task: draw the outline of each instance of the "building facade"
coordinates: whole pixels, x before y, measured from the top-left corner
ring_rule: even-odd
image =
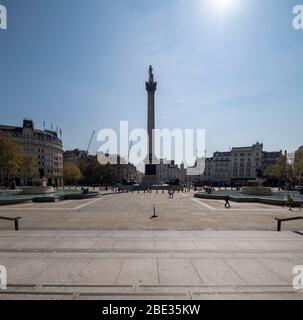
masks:
[[[232,148],[231,153],[231,175],[230,177],[232,181],[241,182],[241,181],[245,182],[248,180],[252,180],[258,178],[256,177],[261,177],[262,173],[261,173],[263,150],[263,144],[258,142],[252,146],[248,147],[236,147]]]
[[[278,159],[283,155],[282,151],[274,152],[268,152],[263,150],[263,144],[258,142],[252,146],[242,147],[233,147],[229,152],[215,152],[212,157],[206,158],[205,165],[205,172],[200,176],[192,177],[192,182],[195,184],[221,186],[232,186],[246,184],[248,180],[254,180],[259,177],[266,178],[266,169],[271,165],[275,164]]]
[[[117,179],[116,183],[130,183],[128,182],[134,183],[132,182],[140,183],[142,179],[143,175],[143,173],[138,170],[134,164],[127,162],[124,158],[119,155],[101,153],[97,154],[103,158],[102,163],[103,161],[103,165],[107,163],[103,160],[108,158],[108,160],[107,164],[110,164],[114,171],[116,175],[116,179]],[[110,163],[114,163],[112,162],[116,162],[115,164],[111,164]],[[97,155],[96,160],[98,157]]]
[[[178,180],[180,181],[180,168],[176,165],[174,160],[169,161],[161,159],[160,158],[160,163],[156,165],[156,175],[158,180],[162,183],[169,183]]]
[[[63,184],[63,145],[56,132],[47,130],[41,130],[35,129],[33,120],[23,120],[23,127],[0,125],[0,133],[8,136],[19,145],[22,155],[33,159],[33,172],[31,177],[24,177],[20,176],[16,179],[20,179],[19,183],[22,185],[39,183],[43,177],[45,179],[47,184],[50,185],[59,186]],[[0,184],[3,185],[7,183],[5,176],[1,174],[0,179]]]
[[[230,183],[231,175],[232,157],[232,153],[230,152],[215,152],[212,158],[208,160],[208,166],[205,168],[208,168],[208,172],[210,173],[210,181],[217,184],[221,184],[225,185]]]
[[[75,164],[80,164],[82,160],[83,161],[84,161],[88,159],[89,155],[88,151],[81,150],[77,149],[73,149],[75,150],[70,150],[64,151],[63,157],[65,162],[71,162]]]

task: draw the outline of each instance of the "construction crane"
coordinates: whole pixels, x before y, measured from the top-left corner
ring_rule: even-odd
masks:
[[[87,150],[86,149],[87,153],[88,153],[93,139],[95,135],[96,131],[94,130],[93,130],[89,143]]]
[[[129,163],[129,159],[131,148],[133,147],[134,143],[134,142],[132,139],[130,142],[128,154],[128,161]]]

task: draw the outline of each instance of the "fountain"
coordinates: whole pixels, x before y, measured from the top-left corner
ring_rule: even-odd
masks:
[[[252,180],[248,181],[248,186],[245,186],[241,188],[242,195],[243,194],[247,195],[264,196],[268,196],[273,194],[271,188],[263,186],[263,180],[259,178],[256,180]]]
[[[42,194],[46,194],[53,193],[55,192],[53,187],[51,186],[47,186],[45,177],[42,177],[44,178],[35,181],[33,186],[22,187],[21,190],[21,195],[25,195]]]

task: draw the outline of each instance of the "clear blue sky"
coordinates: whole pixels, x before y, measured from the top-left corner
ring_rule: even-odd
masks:
[[[295,149],[303,144],[303,31],[295,31],[292,27],[292,7],[300,0],[234,0],[239,4],[219,14],[209,2],[213,0],[0,0],[8,9],[8,31],[0,30],[0,124],[20,125],[24,117],[33,119],[37,127],[43,128],[43,121],[62,128],[64,148],[86,148],[92,131],[104,128],[117,128],[120,120],[128,120],[133,128],[146,126],[146,95],[144,82],[147,78],[148,65],[152,64],[158,85],[156,100],[156,125],[160,128],[206,128],[206,145],[208,155],[217,150],[228,150],[230,146],[250,145],[258,140],[263,142],[266,150]],[[97,151],[98,143],[94,141],[91,152]]]

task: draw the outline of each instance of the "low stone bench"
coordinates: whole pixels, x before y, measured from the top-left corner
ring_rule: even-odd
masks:
[[[283,218],[285,219],[275,218],[275,219],[277,222],[277,230],[278,232],[281,231],[282,222],[292,221],[297,220],[303,220],[303,217],[293,217],[289,218]]]
[[[12,218],[0,216],[0,220],[3,220],[14,221],[15,231],[18,231],[19,229],[19,220],[23,217],[16,217]]]

